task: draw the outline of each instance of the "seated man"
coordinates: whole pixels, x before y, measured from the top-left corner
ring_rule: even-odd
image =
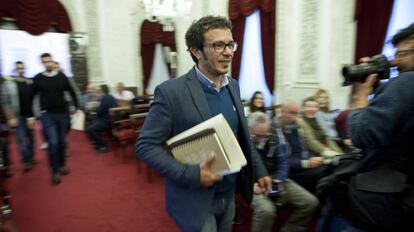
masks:
[[[267,196],[267,193],[256,184],[254,187],[254,193],[252,205],[254,210],[252,218],[252,226],[251,231],[256,232],[261,232],[272,231],[273,223],[276,212],[276,204],[280,204],[289,203],[295,206],[295,210],[281,229],[281,231],[306,231],[309,220],[319,203],[317,198],[292,180],[288,178],[289,166],[287,158],[283,152],[279,152],[275,133],[271,132],[270,121],[265,113],[261,112],[253,112],[248,119],[248,124],[253,142],[263,161],[270,175],[272,175],[274,184],[280,192],[278,196],[273,200]]]
[[[135,96],[133,95],[135,94],[130,91],[125,89],[124,84],[122,82],[118,82],[116,86],[116,91],[113,95],[113,98],[114,96],[116,100],[121,100],[128,101],[132,100]]]
[[[298,119],[298,123],[299,127],[303,130],[303,136],[309,148],[309,150],[315,153],[324,157],[329,158],[343,153],[343,152],[336,143],[327,136],[318,122],[316,118],[316,115],[319,110],[319,104],[316,99],[312,97],[307,97],[309,98],[304,99],[302,105],[303,109],[303,113],[302,118]]]
[[[115,98],[111,95],[109,95],[109,90],[107,85],[101,85],[100,88],[99,94],[103,96],[100,99],[98,108],[96,109],[96,113],[97,117],[86,130],[89,136],[92,140],[95,146],[95,150],[100,153],[104,153],[109,151],[106,143],[101,137],[100,133],[111,128],[111,123],[109,115],[109,109],[117,106],[117,102]]]
[[[83,98],[82,104],[82,108],[86,111],[93,107],[99,100],[96,92],[96,88],[94,84],[88,84],[86,89],[86,93],[82,96]]]
[[[275,126],[279,143],[280,151],[284,152],[289,161],[290,169],[290,178],[295,181],[310,192],[314,193],[316,185],[319,179],[327,174],[327,167],[325,164],[330,162],[330,160],[317,155],[313,155],[308,149],[302,134],[302,130],[297,126],[297,120],[300,109],[299,104],[293,101],[286,101],[281,108],[280,117],[276,119]]]

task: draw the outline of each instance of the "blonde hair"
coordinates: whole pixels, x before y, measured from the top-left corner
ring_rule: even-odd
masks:
[[[326,107],[321,107],[320,105],[320,110],[325,112],[329,112],[330,110],[329,94],[328,93],[325,89],[319,89],[315,92],[314,96],[316,99],[322,94],[326,94],[327,98],[328,96],[327,100]]]

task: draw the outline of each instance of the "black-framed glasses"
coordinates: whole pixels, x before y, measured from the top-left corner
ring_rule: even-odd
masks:
[[[397,51],[396,51],[394,56],[397,57],[402,57],[414,52],[414,48],[412,48],[410,49],[403,50]]]
[[[237,42],[231,41],[233,42],[226,43],[219,41],[221,42],[217,42],[209,44],[205,44],[204,46],[208,46],[213,47],[215,52],[220,53],[224,52],[225,48],[227,47],[233,52],[235,52],[237,49]]]

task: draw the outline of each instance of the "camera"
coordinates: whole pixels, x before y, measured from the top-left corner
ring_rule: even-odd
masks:
[[[364,82],[370,74],[378,73],[378,79],[381,80],[388,79],[390,76],[390,70],[391,64],[384,55],[380,54],[372,57],[367,63],[363,63],[356,65],[345,65],[342,70],[342,74],[344,78],[343,86],[347,86],[352,84],[355,82]]]

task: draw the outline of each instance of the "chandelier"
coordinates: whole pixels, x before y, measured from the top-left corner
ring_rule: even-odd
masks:
[[[191,10],[192,2],[191,0],[142,0],[147,18],[155,18],[165,24],[172,24],[173,19],[180,17],[188,16]]]

